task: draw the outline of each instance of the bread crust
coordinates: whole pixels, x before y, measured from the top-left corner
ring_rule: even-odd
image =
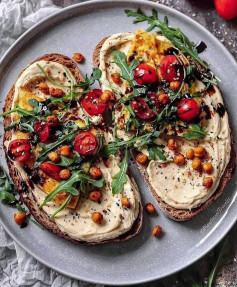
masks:
[[[159,197],[150,183],[148,175],[146,169],[148,165],[143,165],[136,162],[135,158],[138,153],[135,149],[131,151],[131,153],[142,175],[150,189],[152,194],[157,201],[159,206],[166,216],[173,220],[178,221],[185,221],[189,220],[199,214],[216,201],[223,192],[225,187],[230,179],[235,170],[236,164],[236,160],[235,143],[233,133],[230,125],[231,139],[231,149],[230,160],[227,166],[221,179],[218,187],[212,196],[205,202],[198,207],[191,210],[173,208],[164,202],[161,197]],[[93,55],[93,63],[94,67],[99,67],[100,61],[100,51],[104,43],[108,37],[104,37],[96,46]]]
[[[9,169],[9,173],[13,181],[20,196],[20,200],[27,206],[30,212],[39,223],[47,229],[53,232],[58,236],[68,240],[77,244],[92,245],[96,245],[108,243],[113,242],[120,242],[128,240],[136,235],[140,232],[142,224],[143,215],[143,211],[141,203],[139,203],[139,214],[131,229],[129,231],[114,239],[106,240],[99,242],[89,242],[77,240],[73,238],[68,234],[60,230],[54,220],[50,219],[49,215],[42,209],[38,209],[39,205],[33,193],[33,188],[32,183],[28,180],[24,181],[21,177],[20,173],[14,165],[7,155],[7,147],[3,144],[6,157],[7,164]],[[61,64],[67,67],[71,71],[75,78],[77,82],[84,80],[83,76],[79,70],[75,62],[70,58],[61,54],[55,54],[47,54],[43,56],[38,58],[29,65],[41,60],[49,61],[53,61]],[[3,110],[6,111],[10,110],[12,105],[14,95],[15,83],[9,92],[7,96]],[[11,121],[11,115],[4,116],[4,127],[10,126]],[[3,143],[7,140],[9,141],[13,135],[10,131],[6,131],[3,138]],[[139,190],[134,180],[131,176],[131,180],[136,190]],[[17,76],[19,77],[26,68]]]

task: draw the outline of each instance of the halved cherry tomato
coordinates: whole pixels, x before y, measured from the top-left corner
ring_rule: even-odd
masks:
[[[158,81],[158,77],[157,72],[154,68],[146,64],[139,64],[134,71],[134,78],[136,82],[140,85],[144,85],[153,84],[157,82]]]
[[[149,108],[147,104],[141,97],[136,97],[138,98],[134,98],[131,102],[131,105],[134,111],[137,116],[143,119],[149,119],[155,116],[155,113]]]
[[[177,114],[178,112],[178,117],[183,121],[187,121],[187,122],[192,120],[197,117],[200,111],[200,110],[199,106],[195,100],[191,99],[184,99],[180,101],[177,106],[178,107]]]
[[[79,134],[75,139],[75,148],[78,153],[82,155],[90,155],[94,153],[97,147],[97,140],[95,136],[95,135],[88,131],[84,131],[80,133]]]
[[[34,130],[38,135],[40,139],[41,142],[45,142],[48,138],[50,134],[50,129],[48,124],[47,123],[43,121],[37,120],[35,124],[34,125]]]
[[[149,98],[151,103],[155,106],[157,111],[159,111],[159,106],[160,108],[158,100],[158,95],[154,92],[148,91],[147,94]]]
[[[220,16],[227,20],[230,20],[237,16],[237,1],[235,0],[215,0],[215,6],[217,11]]]
[[[93,89],[92,91],[87,93],[84,97],[81,102],[82,107],[84,108],[89,115],[96,115],[103,114],[105,111],[107,107],[107,103],[101,99],[102,91],[98,89]]]
[[[46,174],[50,177],[58,181],[60,181],[60,177],[59,174],[61,170],[61,167],[60,166],[45,162],[41,164],[40,164],[39,168]]]
[[[14,161],[20,162],[23,163],[27,161],[30,157],[31,153],[30,154],[31,147],[30,142],[26,139],[17,139],[12,141],[11,141],[8,148],[8,154],[10,158]]]
[[[160,72],[162,76],[163,79],[169,82],[176,81],[182,81],[184,76],[183,68],[176,56],[172,55],[168,55],[168,56],[163,57],[160,64]]]

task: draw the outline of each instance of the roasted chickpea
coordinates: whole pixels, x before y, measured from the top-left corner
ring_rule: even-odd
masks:
[[[52,162],[57,163],[60,161],[60,157],[58,153],[56,152],[50,152],[48,156],[48,157]]]
[[[18,225],[22,225],[26,219],[27,218],[26,214],[22,213],[23,212],[19,212],[15,214],[14,215],[14,220]]]
[[[167,145],[170,150],[174,150],[178,149],[179,145],[178,142],[173,139],[169,139]]]
[[[174,159],[174,163],[178,165],[179,166],[181,166],[185,164],[185,158],[183,154],[179,153],[177,153],[176,155],[175,153]]]
[[[153,236],[158,237],[161,235],[162,231],[162,227],[158,225],[154,227],[152,233]]]
[[[173,81],[171,82],[170,83],[170,87],[172,91],[176,92],[180,89],[181,83],[182,82],[177,81]]]
[[[212,164],[207,162],[208,163],[203,163],[203,171],[208,174],[211,174],[213,172],[213,168]]]
[[[136,157],[136,161],[141,164],[145,164],[146,163],[148,158],[145,154],[141,153],[139,153]]]
[[[60,155],[67,157],[70,155],[70,150],[71,150],[69,146],[65,145],[63,146],[61,146],[58,151]]]
[[[89,169],[89,173],[92,178],[97,179],[101,177],[102,176],[102,172],[101,172],[100,168],[96,167],[92,167]]]
[[[117,123],[118,128],[122,130],[123,129],[125,129],[125,125],[124,116],[122,116],[118,118]]]
[[[151,203],[147,203],[145,206],[145,208],[146,212],[150,214],[154,214],[155,213],[155,209],[153,204]]]
[[[52,127],[56,127],[59,123],[59,121],[57,116],[51,115],[53,116],[48,116],[46,120],[49,126]]]
[[[121,201],[122,205],[128,208],[132,207],[131,206],[131,204],[128,198],[126,197],[122,197]]]
[[[40,83],[38,87],[39,87],[39,89],[42,93],[47,95],[48,93],[49,95],[49,88],[47,84],[42,82],[43,83]]]
[[[92,217],[93,222],[100,224],[101,223],[103,219],[103,215],[99,212],[93,212]]]
[[[194,150],[191,148],[187,150],[186,153],[186,157],[189,159],[193,159],[194,155]]]
[[[201,170],[202,168],[202,164],[200,159],[198,158],[194,158],[193,162],[192,163],[192,168],[195,170]]]
[[[64,96],[65,94],[63,90],[58,88],[49,88],[49,94],[53,97],[60,98]]]
[[[80,63],[84,60],[84,56],[80,53],[74,53],[73,58],[76,62]]]
[[[213,179],[211,177],[207,177],[205,178],[204,178],[203,182],[203,186],[208,187],[206,188],[211,188],[211,187],[213,184]]]
[[[115,100],[115,96],[113,92],[109,90],[105,90],[102,94],[101,96],[101,100],[105,102],[111,101]]]
[[[203,158],[204,157],[206,153],[206,149],[205,148],[201,146],[197,146],[194,150],[194,156],[199,158]]]
[[[89,195],[90,200],[94,201],[95,202],[99,200],[102,196],[102,194],[100,190],[94,190],[90,192]]]
[[[162,105],[167,105],[165,104],[169,103],[170,99],[168,95],[164,93],[160,93],[162,94],[158,95],[158,99],[159,103],[164,104]]]
[[[64,169],[60,171],[59,175],[61,179],[66,180],[70,178],[71,174],[70,170],[68,169]]]
[[[120,77],[117,73],[113,73],[112,75],[111,73],[111,77],[114,83],[118,85],[122,84],[121,83],[121,78]]]

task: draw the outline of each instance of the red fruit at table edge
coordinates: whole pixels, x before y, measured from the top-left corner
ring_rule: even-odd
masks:
[[[80,133],[79,134],[75,139],[75,148],[78,153],[82,155],[92,155],[96,150],[98,145],[97,140],[95,135],[88,131],[84,131]]]
[[[135,68],[134,73],[134,78],[136,82],[140,85],[142,85],[155,84],[157,81],[158,83],[158,78],[157,71],[152,67],[146,64],[140,64]]]
[[[215,6],[217,11],[220,16],[227,20],[230,20],[236,17],[237,15],[237,1],[235,0],[215,0]]]
[[[38,120],[37,120],[34,125],[34,130],[38,135],[40,139],[40,142],[45,142],[48,138],[50,134],[50,130],[49,126],[46,122]]]
[[[26,162],[29,158],[30,158],[31,154],[30,152],[31,148],[30,142],[26,139],[17,139],[12,141],[11,141],[8,147],[8,154],[10,158],[14,161],[22,163]]]
[[[87,93],[83,98],[81,102],[81,104],[84,110],[90,115],[96,115],[103,114],[108,106],[106,102],[101,99],[102,91],[99,89],[93,89],[93,90]]]
[[[190,121],[197,117],[200,111],[200,110],[199,106],[195,100],[191,99],[183,99],[178,103],[177,107],[178,107],[177,113],[180,120],[188,122]]]
[[[131,102],[131,105],[136,115],[142,119],[149,119],[154,117],[155,115],[155,113],[150,109],[148,105],[141,97],[136,97],[138,98],[134,98]]]
[[[52,178],[58,181],[60,181],[60,177],[59,174],[61,170],[61,167],[57,165],[46,162],[45,162],[41,164],[40,164],[39,168],[47,175]]]
[[[163,57],[160,64],[160,72],[162,76],[163,79],[169,82],[176,81],[183,81],[184,74],[183,67],[180,63],[176,56],[172,55],[168,55]]]

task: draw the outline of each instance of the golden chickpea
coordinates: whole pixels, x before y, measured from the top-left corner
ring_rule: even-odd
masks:
[[[151,203],[147,203],[145,206],[145,208],[146,212],[150,214],[154,214],[155,213],[155,209],[153,204]]]
[[[167,145],[170,150],[174,150],[178,149],[179,145],[178,142],[173,139],[169,139]]]
[[[211,188],[211,187],[213,184],[213,179],[211,177],[207,177],[205,178],[204,178],[203,182],[203,186],[208,187],[206,188]]]
[[[176,155],[175,153],[174,159],[174,163],[179,166],[181,166],[185,164],[185,158],[183,154],[179,153],[177,153]]]
[[[89,169],[89,173],[92,178],[97,179],[101,177],[102,176],[102,172],[101,172],[100,168],[96,167],[92,167]]]
[[[160,103],[164,105],[167,105],[165,104],[169,103],[170,99],[168,95],[164,93],[161,93],[158,97],[159,104]]]
[[[26,214],[22,213],[23,212],[19,212],[15,214],[14,215],[14,221],[19,225],[23,224],[27,217]]]
[[[122,84],[121,83],[121,78],[120,77],[117,73],[113,73],[112,75],[111,73],[111,77],[114,83],[118,85]]]
[[[90,200],[94,201],[95,202],[99,200],[102,196],[102,194],[100,190],[94,190],[90,192],[89,195]]]
[[[194,158],[193,162],[192,163],[192,168],[195,170],[201,170],[202,168],[202,164],[200,159],[198,158]]]
[[[59,121],[57,116],[51,115],[53,116],[48,116],[46,120],[49,126],[52,127],[56,127],[59,123]]]
[[[49,88],[49,94],[53,97],[60,98],[64,96],[65,94],[63,90],[58,88]]]
[[[60,171],[59,175],[61,179],[66,180],[70,178],[71,174],[70,170],[68,169],[64,169]]]
[[[76,62],[80,63],[84,60],[84,56],[80,53],[74,53],[73,58]]]
[[[206,149],[205,148],[201,146],[197,146],[194,150],[194,156],[199,158],[203,158],[204,157],[206,153]]]
[[[103,219],[103,215],[99,212],[93,212],[92,217],[93,222],[99,224],[101,223]]]
[[[48,95],[49,93],[49,88],[47,84],[42,82],[43,83],[38,84],[40,85],[38,86],[40,91],[44,94]]]
[[[148,158],[145,154],[141,153],[139,153],[136,157],[136,161],[141,164],[145,164],[146,163]]]
[[[177,81],[173,81],[171,82],[170,83],[170,87],[172,91],[176,92],[180,89],[181,83],[182,82]]]
[[[131,204],[128,198],[126,197],[122,197],[121,201],[122,205],[128,208],[132,207],[131,206]]]
[[[58,153],[56,152],[52,152],[50,153],[49,153],[48,157],[52,162],[57,163],[60,161],[60,157]]]
[[[152,233],[153,236],[158,237],[161,235],[162,231],[162,227],[158,225],[154,227]]]
[[[125,125],[124,116],[122,116],[118,118],[117,122],[118,128],[122,130],[123,129],[125,129]]]
[[[61,146],[58,151],[60,155],[67,157],[70,155],[70,151],[71,151],[70,147],[66,145],[62,146]]]
[[[187,150],[186,153],[186,157],[189,159],[193,159],[194,155],[194,150],[191,148]]]
[[[208,174],[211,174],[213,171],[213,167],[211,163],[204,163],[203,166],[203,171]]]
[[[115,96],[113,92],[109,90],[105,90],[102,94],[101,96],[101,100],[105,102],[111,101],[115,100]]]

